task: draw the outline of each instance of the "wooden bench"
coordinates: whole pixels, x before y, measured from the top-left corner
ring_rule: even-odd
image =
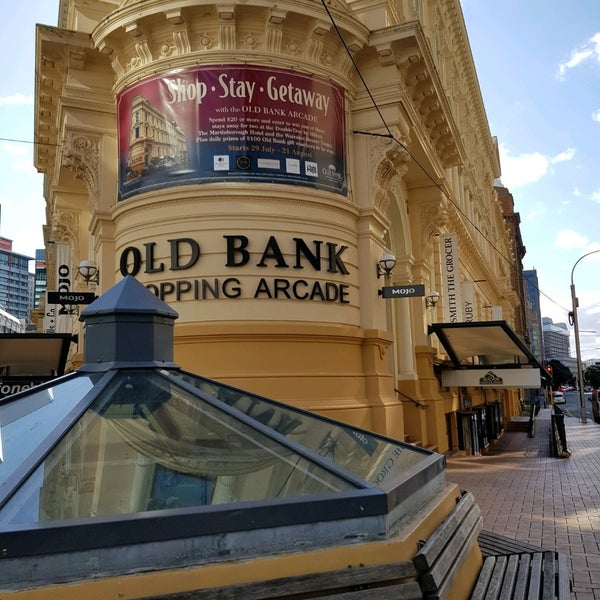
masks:
[[[413,560],[372,566],[350,565],[344,569],[200,589],[146,597],[155,600],[299,600],[309,599],[330,600],[452,600],[449,595],[453,583],[474,543],[479,539],[485,560],[471,595],[471,600],[513,600],[534,598],[538,600],[566,600],[570,598],[570,584],[566,556],[492,533],[481,531],[481,513],[472,493],[463,493],[451,513],[442,522],[427,541],[423,541]]]
[[[482,520],[480,510],[471,492],[466,492],[457,501],[457,505],[450,514],[438,527],[432,535],[421,547],[413,559],[419,578],[424,598],[433,600],[447,598],[451,587],[454,580],[475,542],[482,525]]]
[[[455,578],[474,543],[481,528],[481,513],[471,492],[461,494],[450,516],[446,517],[426,542],[422,542],[414,560],[373,566],[357,565],[340,570],[264,580],[241,584],[234,584],[207,589],[201,589],[158,596],[148,596],[156,600],[251,600],[289,599],[297,600],[312,598],[323,600],[426,600],[446,597]]]
[[[517,554],[526,553],[542,552],[546,551],[542,547],[517,540],[490,531],[482,530],[478,536],[478,541],[483,557],[492,556]]]
[[[485,558],[483,566],[471,596],[471,600],[523,600],[533,598],[537,600],[567,600],[571,597],[570,583],[566,556],[553,551],[538,552],[493,556]]]
[[[155,600],[244,600],[291,599],[296,600],[314,598],[321,600],[423,600],[423,595],[417,580],[417,572],[411,560],[403,562],[371,566],[359,565],[333,571],[286,577],[247,583],[227,585],[216,588],[204,589],[146,597]]]

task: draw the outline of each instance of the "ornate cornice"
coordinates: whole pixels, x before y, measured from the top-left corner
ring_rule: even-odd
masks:
[[[421,208],[423,228],[423,239],[427,241],[431,240],[434,236],[438,235],[447,229],[450,219],[447,204],[448,203],[433,202],[424,204]]]
[[[81,216],[78,211],[67,210],[63,208],[55,208],[52,212],[48,234],[53,244],[58,243],[63,243],[67,244],[76,252],[80,242],[79,237]],[[56,289],[56,254],[54,245],[46,246],[53,249],[46,255],[48,284],[48,289]],[[79,256],[72,256],[72,264],[78,264]]]
[[[65,243],[70,244],[72,248],[78,247],[80,226],[80,213],[77,211],[68,210],[58,207],[53,211],[52,218],[53,241],[57,243]]]
[[[99,172],[100,138],[99,136],[73,132],[68,134],[62,145],[62,166],[66,168],[73,173],[75,178],[81,180],[85,183],[88,190],[91,205],[95,210],[98,206],[98,186]]]
[[[370,171],[375,174],[372,180],[371,193],[375,199],[373,204],[385,215],[389,204],[389,191],[401,180],[408,170],[408,164],[410,160],[410,155],[403,145],[393,138],[387,136],[373,135],[369,140]]]
[[[461,156],[464,152],[458,131],[447,96],[441,81],[426,38],[419,22],[413,21],[374,32],[371,36],[369,42],[377,51],[381,63],[385,66],[396,65],[402,75],[402,81],[406,95],[413,107],[415,116],[428,136],[432,146],[443,168],[449,168],[461,164]]]
[[[96,48],[108,56],[117,77],[116,90],[121,89],[145,76],[189,64],[193,55],[202,55],[202,62],[231,60],[231,51],[237,51],[242,60],[251,59],[259,64],[262,55],[272,64],[273,55],[279,55],[283,65],[287,62],[297,68],[303,62],[310,66],[311,72],[331,77],[340,81],[349,77],[352,65],[347,52],[322,5],[309,0],[283,0],[275,5],[271,2],[214,2],[191,0],[164,0],[160,2],[140,2],[124,3],[100,22],[91,35]],[[327,4],[350,52],[356,53],[366,45],[369,29],[356,19],[342,0],[329,0]]]

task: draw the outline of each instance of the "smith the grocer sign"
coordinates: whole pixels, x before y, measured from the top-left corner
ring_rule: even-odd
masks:
[[[185,272],[193,269],[192,274],[201,273],[202,263],[202,249],[197,239],[187,237],[171,239],[160,245],[156,242],[147,242],[139,246],[128,246],[120,253],[120,271],[123,276],[144,274],[163,274],[158,283],[147,283],[146,287],[166,302],[177,301],[245,298],[264,299],[321,301],[349,304],[350,286],[339,279],[349,275],[344,256],[348,246],[325,240],[313,240],[309,243],[300,238],[280,240],[271,235],[264,243],[254,242],[244,235],[224,235],[222,250],[224,258],[223,269],[232,273],[225,276],[208,278],[187,276]],[[268,273],[263,277],[252,278],[253,284],[244,286],[240,278],[246,266],[265,268]],[[310,272],[304,277],[299,275],[307,268]]]
[[[119,196],[121,200],[146,191],[179,185],[218,181],[270,182],[309,186],[346,195],[344,90],[326,80],[295,72],[255,66],[212,65],[174,71],[146,78],[123,91],[117,98],[119,131]]]

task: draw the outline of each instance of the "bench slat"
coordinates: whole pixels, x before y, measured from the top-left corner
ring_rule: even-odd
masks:
[[[468,512],[476,505],[474,497],[472,493],[468,492],[460,498],[456,506],[450,514],[440,525],[414,557],[413,561],[420,573],[431,569],[438,557],[444,549],[449,541]]]
[[[558,566],[557,573],[558,577],[557,588],[557,596],[558,600],[569,600],[571,597],[571,590],[567,558],[566,554],[558,553],[557,558]]]
[[[317,596],[317,600],[423,600],[423,595],[418,582],[414,582],[383,587],[379,587],[367,589],[362,589],[336,594],[324,596]]]
[[[283,598],[294,595],[310,594],[313,598],[333,598],[340,600],[347,598],[358,598],[357,593],[362,594],[362,598],[387,600],[388,597],[400,600],[415,600],[423,598],[420,587],[416,581],[417,573],[413,563],[409,561],[379,565],[350,567],[333,571],[286,577],[247,583],[222,586],[217,588],[203,589],[152,597],[167,600],[235,600],[257,600]],[[370,585],[377,585],[382,587],[352,591],[343,590],[349,587],[363,588]],[[393,590],[393,595],[386,595],[388,589]],[[379,595],[370,593],[376,591]]]
[[[542,571],[542,563],[543,553],[534,553],[531,562],[529,583],[528,600],[539,600],[541,587]]]
[[[525,600],[528,588],[529,572],[531,560],[531,554],[524,554],[520,557],[517,575],[516,584],[514,594],[515,600]]]
[[[516,582],[519,560],[519,555],[515,554],[509,556],[504,579],[501,590],[500,591],[499,600],[513,600],[513,594]]]
[[[542,598],[554,598],[556,585],[556,570],[555,557],[554,553],[549,551],[544,553],[543,558],[543,569],[542,592]]]
[[[459,552],[471,536],[474,527],[476,527],[480,519],[480,514],[478,510],[472,509],[464,520],[460,523],[460,527],[456,530],[454,535],[438,557],[436,561],[425,574],[426,576],[424,580],[431,581],[436,588],[440,586],[449,570],[455,565]]]
[[[500,594],[507,564],[508,559],[505,555],[496,557],[496,561],[485,598],[491,600],[497,600]]]
[[[464,563],[469,553],[476,542],[477,535],[481,528],[483,521],[480,515],[461,548],[459,553],[456,555],[452,570],[446,574],[446,576],[442,584],[439,589],[438,597],[442,599],[447,598],[451,587],[460,569]]]
[[[445,548],[443,552],[430,570],[421,574],[421,583],[424,591],[428,594],[437,593],[440,598],[444,598],[457,573],[476,539],[482,523],[479,507],[475,506],[469,512],[466,518],[461,522],[460,527]]]
[[[484,600],[489,583],[493,573],[496,560],[496,556],[491,556],[485,559],[474,589],[471,596],[471,600]]]

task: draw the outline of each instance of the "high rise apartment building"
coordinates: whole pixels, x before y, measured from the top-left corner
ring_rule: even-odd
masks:
[[[47,287],[47,273],[45,257],[45,249],[36,249],[35,254],[34,288],[33,308],[40,308],[40,300],[42,296],[46,291]]]
[[[554,323],[552,319],[546,316],[542,320],[544,345],[545,352],[544,357],[546,361],[553,360],[557,360],[565,364],[570,360],[570,335],[566,323]]]
[[[29,321],[29,311],[31,307],[29,293],[29,263],[33,258],[13,251],[12,246],[13,241],[0,236],[0,307],[7,312],[21,320]]]

